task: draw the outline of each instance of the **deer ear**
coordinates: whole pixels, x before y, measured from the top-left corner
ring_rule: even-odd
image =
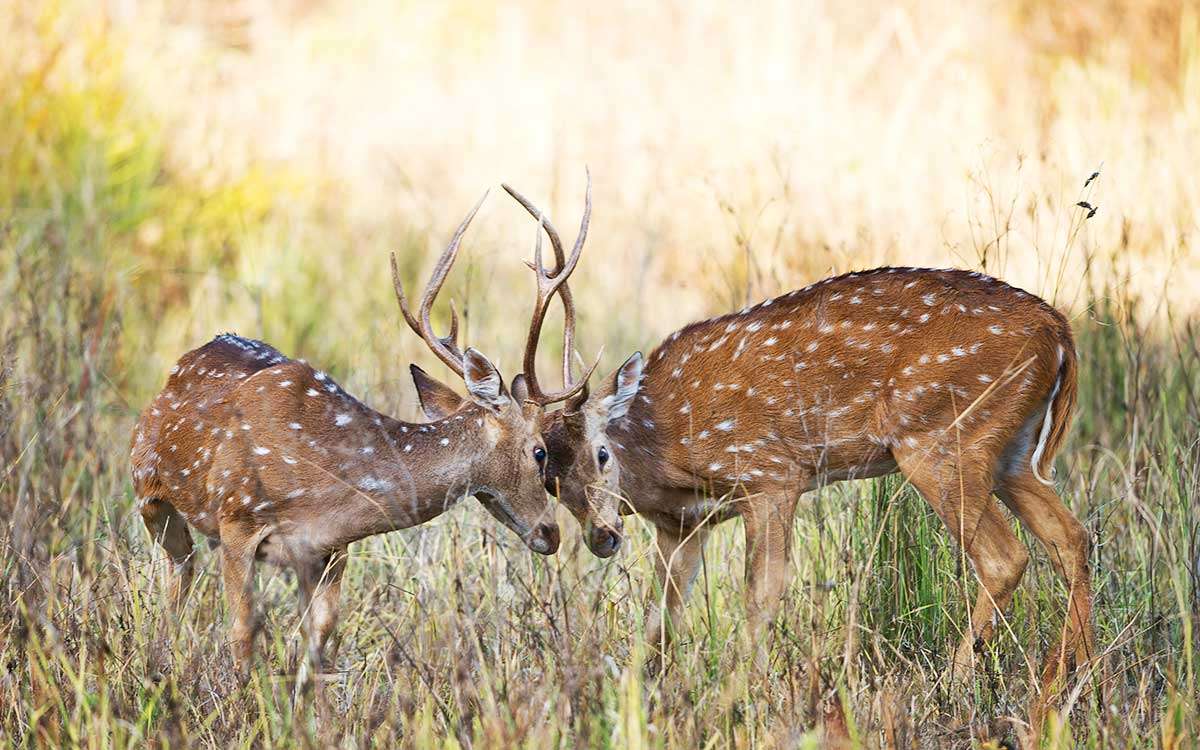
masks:
[[[639,389],[643,370],[644,360],[641,352],[636,352],[625,361],[615,374],[611,394],[604,399],[608,408],[607,420],[611,423],[624,417]]]
[[[415,364],[411,364],[410,369],[422,411],[431,420],[443,419],[455,412],[466,400],[447,386],[429,376],[426,372]]]
[[[510,399],[504,387],[501,375],[492,363],[482,354],[473,348],[468,347],[464,354],[464,377],[468,391],[474,401],[480,405],[493,411],[498,411],[510,403]]]
[[[519,403],[523,403],[529,399],[528,383],[523,373],[514,376],[510,388],[510,393],[513,399]]]

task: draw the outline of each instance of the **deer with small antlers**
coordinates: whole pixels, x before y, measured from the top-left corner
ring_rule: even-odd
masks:
[[[465,495],[474,495],[493,516],[521,537],[530,549],[546,555],[556,552],[560,536],[542,484],[546,450],[539,432],[543,406],[574,396],[582,385],[553,394],[527,393],[522,379],[507,390],[497,369],[477,350],[457,346],[457,315],[452,312],[449,335],[436,336],[430,321],[432,305],[454,262],[462,238],[482,200],[458,228],[435,267],[415,315],[410,310],[392,258],[394,290],[405,320],[443,363],[465,380],[468,396],[427,424],[397,421],[361,403],[323,373],[260,342],[227,333],[183,356],[172,370],[164,390],[145,410],[134,430],[131,455],[133,484],[145,525],[175,566],[170,599],[178,608],[193,576],[192,528],[222,547],[222,576],[232,619],[233,653],[243,673],[249,668],[254,630],[253,569],[256,559],[292,569],[297,573],[308,655],[318,669],[325,658],[325,646],[335,622],[347,546],[358,539],[420,524],[438,516]],[[414,378],[429,377],[413,365]]]
[[[1093,655],[1088,534],[1046,478],[1068,431],[1076,394],[1076,356],[1069,323],[1045,301],[981,273],[913,268],[878,268],[828,279],[741,310],[686,326],[663,341],[647,359],[636,352],[592,394],[583,386],[558,411],[543,415],[547,451],[546,486],[584,525],[586,543],[600,558],[612,555],[621,544],[621,515],[633,510],[656,526],[661,599],[655,597],[649,640],[663,646],[699,566],[704,539],[716,524],[741,516],[746,534],[746,606],[752,634],[772,621],[785,587],[790,563],[793,515],[801,493],[833,482],[902,473],[936,512],[970,561],[982,586],[951,664],[951,677],[961,680],[973,662],[973,650],[993,633],[1026,567],[1029,555],[990,496],[995,494],[1043,544],[1070,594],[1062,640],[1047,657],[1046,682]],[[555,250],[557,269],[535,267],[540,283],[565,268],[561,239],[550,221],[528,199],[505,187],[544,228]],[[575,325],[569,286],[558,286],[566,313],[563,366],[564,387],[572,387],[570,360]],[[525,360],[525,377],[535,378],[533,331]]]

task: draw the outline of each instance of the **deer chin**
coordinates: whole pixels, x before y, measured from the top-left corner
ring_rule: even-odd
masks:
[[[553,540],[517,519],[513,514],[506,501],[486,490],[477,490],[474,495],[491,515],[517,535],[532,551],[545,555],[553,554],[557,549],[556,534]]]

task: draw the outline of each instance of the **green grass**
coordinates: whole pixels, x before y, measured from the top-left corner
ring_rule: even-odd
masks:
[[[1060,627],[1066,593],[1039,549],[966,697],[950,693],[939,680],[976,585],[937,520],[916,494],[894,478],[827,488],[806,496],[797,519],[794,576],[771,638],[771,677],[751,680],[743,628],[740,523],[729,523],[712,535],[668,674],[656,681],[642,674],[644,601],[654,592],[651,529],[631,518],[627,547],[609,563],[590,557],[562,512],[567,541],[555,558],[534,557],[470,501],[433,524],[354,544],[344,590],[337,677],[328,686],[339,720],[320,728],[308,699],[295,706],[285,676],[294,670],[298,640],[294,581],[285,573],[261,568],[259,583],[267,633],[259,669],[247,685],[237,680],[226,644],[225,613],[215,551],[201,550],[197,583],[179,619],[162,607],[164,561],[141,524],[130,490],[126,442],[137,411],[162,383],[171,358],[212,335],[213,320],[231,320],[331,369],[354,390],[402,416],[414,416],[411,390],[398,378],[420,345],[391,343],[395,314],[383,270],[386,250],[399,245],[406,274],[418,276],[429,238],[409,234],[332,275],[311,250],[338,235],[337,227],[295,225],[291,176],[261,172],[208,184],[172,172],[164,156],[161,126],[125,98],[104,36],[85,35],[85,75],[54,85],[34,70],[0,65],[0,154],[0,209],[0,509],[0,743],[20,747],[252,747],[391,744],[424,747],[626,747],[819,746],[818,723],[834,702],[842,704],[854,737],[866,746],[956,746],[1025,719],[1034,688],[1028,672]],[[1165,315],[1112,280],[1074,318],[1082,368],[1078,417],[1059,465],[1059,488],[1093,535],[1092,568],[1102,665],[1046,731],[1052,747],[1188,747],[1200,733],[1200,360],[1194,320]],[[467,283],[457,289],[488,336],[489,293]],[[42,34],[14,37],[20,53],[53,57]],[[472,260],[467,276],[520,274]],[[739,289],[746,273],[731,269],[713,290]],[[514,362],[520,325],[496,345]],[[257,251],[269,243],[285,251],[269,258]],[[338,293],[357,280],[361,294]]]

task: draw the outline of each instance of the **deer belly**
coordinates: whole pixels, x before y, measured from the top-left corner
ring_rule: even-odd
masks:
[[[738,512],[732,497],[719,497],[721,498],[699,499],[687,503],[678,509],[677,516],[682,528],[688,528],[708,524],[716,524],[737,516]]]
[[[856,463],[834,464],[824,468],[814,467],[814,477],[807,489],[812,489],[839,481],[866,479],[889,475],[898,471],[898,466],[889,454],[869,459]]]

